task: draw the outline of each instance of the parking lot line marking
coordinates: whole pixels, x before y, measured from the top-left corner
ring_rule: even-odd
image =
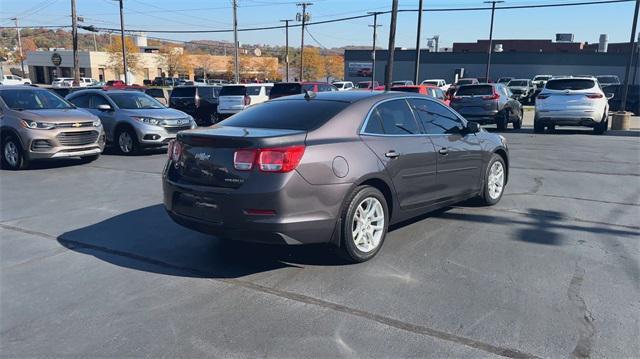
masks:
[[[540,168],[530,167],[510,166],[510,169],[521,169],[537,171],[542,171],[565,172],[575,173],[594,174],[600,175],[623,176],[629,176],[640,177],[640,173],[627,173],[605,172],[594,171],[576,170],[565,169],[553,168]]]
[[[244,288],[290,300],[331,310],[373,321],[402,330],[450,342],[504,357],[523,359],[540,359],[541,357],[515,349],[496,346],[469,338],[410,323],[358,309],[297,293],[277,289],[238,279],[206,278],[209,274],[205,272],[190,268],[178,266],[159,260],[127,252],[116,250],[106,247],[89,244],[73,240],[66,239],[61,236],[57,237],[43,232],[34,231],[6,224],[0,224],[1,228],[38,236],[43,238],[57,240],[69,249],[80,248],[89,249],[144,262],[150,264],[194,274],[212,281],[220,282]]]
[[[534,196],[554,198],[562,199],[566,199],[593,202],[607,204],[611,204],[627,206],[640,206],[640,203],[619,202],[599,200],[593,199],[576,197],[545,194],[533,193],[505,193],[504,197],[505,196]]]

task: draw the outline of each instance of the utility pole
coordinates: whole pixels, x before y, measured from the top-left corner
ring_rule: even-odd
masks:
[[[237,0],[233,0],[233,21],[234,43],[234,81],[236,84],[239,83],[239,45],[238,41],[237,22]]]
[[[74,79],[72,84],[79,87],[80,81],[80,76],[78,56],[78,28],[77,21],[78,19],[76,9],[76,0],[71,0],[71,5],[72,27],[72,34],[73,56],[73,75]]]
[[[394,63],[395,39],[396,33],[396,28],[398,8],[398,0],[392,0],[392,7],[391,20],[389,32],[388,58],[385,76],[385,90],[388,91],[391,89],[393,65]]]
[[[497,0],[492,0],[490,1],[485,1],[483,2],[488,4],[488,3],[492,4],[491,15],[490,33],[489,36],[488,54],[486,67],[486,71],[485,75],[486,77],[486,81],[489,82],[490,70],[491,58],[493,49],[492,47],[492,43],[493,29],[494,21],[495,7],[496,3],[502,3],[505,1]]]
[[[127,72],[128,68],[126,56],[125,35],[124,30],[125,28],[124,23],[123,4],[123,0],[119,0],[120,19],[121,27],[121,31],[122,53],[123,66],[124,76],[124,80],[125,84],[129,84],[128,78],[128,74]]]
[[[636,0],[635,9],[632,26],[632,29],[629,44],[629,58],[625,70],[625,76],[622,95],[620,111],[626,111],[626,105],[628,93],[629,77],[630,67],[633,60],[635,49],[635,40],[637,24],[640,5],[640,0]]]
[[[419,0],[418,23],[417,23],[416,46],[416,55],[414,77],[414,84],[419,84],[419,79],[420,57],[420,49],[421,27],[422,20],[423,4],[423,0]]]
[[[379,13],[377,12],[371,12],[368,14],[373,14],[374,18],[374,20],[373,25],[368,25],[368,26],[373,28],[373,36],[372,47],[371,58],[372,62],[371,75],[371,86],[373,90],[375,78],[376,60],[376,46],[377,32],[377,28],[381,26],[377,24],[377,17]]]
[[[309,6],[313,5],[312,3],[308,2],[304,2],[302,3],[298,3],[297,6],[302,6],[302,14],[301,19],[302,23],[301,30],[301,36],[300,59],[300,76],[299,81],[303,81],[304,76],[303,75],[304,65],[303,60],[304,42],[305,26],[307,15],[306,11],[306,7]]]
[[[17,35],[19,51],[21,63],[21,68],[23,78],[25,74],[24,67],[24,62],[23,51],[22,47],[20,29],[18,23],[18,19],[19,18],[15,17],[10,19],[15,21],[15,26],[17,31]]]
[[[290,19],[286,19],[284,20],[280,20],[281,22],[285,22],[285,82],[289,82],[289,25]]]

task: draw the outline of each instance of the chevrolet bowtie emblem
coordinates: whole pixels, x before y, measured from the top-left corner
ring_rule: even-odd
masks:
[[[80,127],[83,126],[79,123],[75,123],[71,126],[78,128],[76,127]]]

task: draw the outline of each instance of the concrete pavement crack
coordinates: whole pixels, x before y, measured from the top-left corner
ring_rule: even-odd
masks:
[[[94,245],[54,236],[49,234],[0,223],[0,228],[8,229],[49,239],[57,240],[64,244],[68,249],[81,248],[97,251],[144,262],[150,264],[181,271],[203,277],[209,280],[228,284],[298,302],[323,308],[377,322],[384,325],[416,334],[422,335],[450,342],[504,357],[528,359],[539,358],[538,356],[515,349],[494,345],[469,338],[448,333],[424,326],[405,322],[400,320],[359,309],[301,294],[278,289],[239,279],[217,278],[208,278],[209,273],[191,268],[179,266],[156,259],[143,256],[136,254],[112,249],[107,247]]]
[[[568,289],[567,294],[569,299],[575,307],[577,311],[576,315],[577,315],[576,319],[578,326],[578,334],[579,336],[575,347],[571,355],[575,358],[586,358],[590,357],[593,344],[593,340],[595,333],[594,319],[586,304],[584,299],[581,294],[581,290],[584,279],[585,270],[576,263],[576,268]]]

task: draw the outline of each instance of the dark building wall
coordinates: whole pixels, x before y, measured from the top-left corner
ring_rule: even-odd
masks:
[[[503,76],[510,76],[522,78],[531,78],[537,74],[566,75],[590,74],[595,75],[614,74],[623,79],[625,66],[628,56],[622,54],[581,52],[583,53],[543,53],[504,52],[492,54],[491,78],[496,79]],[[442,78],[449,82],[453,80],[456,68],[465,68],[465,77],[484,77],[487,55],[483,53],[432,53],[422,50],[420,58],[421,65],[419,77],[421,81],[428,78]],[[358,76],[354,68],[370,68],[370,51],[364,50],[345,50],[345,79],[352,81],[367,81],[368,77]],[[415,50],[400,50],[395,52],[395,65],[393,71],[393,80],[413,80],[413,74],[415,54]],[[388,51],[379,49],[376,53],[376,80],[382,83],[384,79],[384,72],[388,56]],[[640,83],[639,72],[632,69],[631,74],[637,73],[636,83]],[[360,72],[366,75],[367,71]]]
[[[493,40],[493,44],[502,44],[503,50],[505,52],[541,52],[545,53],[550,52],[578,52],[583,51],[584,43],[570,42],[566,43],[562,42],[554,42],[550,40],[498,40]],[[453,43],[453,52],[471,52],[486,53],[489,45],[489,40],[478,40],[474,43]]]

